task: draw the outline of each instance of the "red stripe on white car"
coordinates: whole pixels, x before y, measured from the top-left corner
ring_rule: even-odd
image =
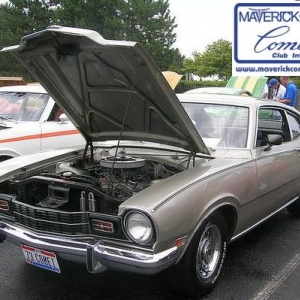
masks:
[[[16,142],[19,141],[36,139],[43,138],[47,138],[59,136],[71,135],[75,134],[79,134],[79,131],[75,129],[76,130],[69,130],[56,132],[52,132],[41,134],[36,134],[32,135],[24,136],[19,137],[11,138],[0,140],[0,143]]]

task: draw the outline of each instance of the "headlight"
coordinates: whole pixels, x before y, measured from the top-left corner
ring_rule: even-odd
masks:
[[[151,222],[149,218],[144,214],[137,212],[132,212],[126,217],[125,224],[125,228],[127,233],[132,240],[137,243],[142,245],[146,244],[152,239],[153,235],[153,227]]]

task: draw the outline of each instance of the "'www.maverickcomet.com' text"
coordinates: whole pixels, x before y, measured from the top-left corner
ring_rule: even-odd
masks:
[[[236,72],[245,72],[254,73],[259,72],[257,73],[266,72],[300,72],[300,66],[298,67],[290,67],[286,65],[287,66],[280,65],[282,66],[274,67],[236,67]]]

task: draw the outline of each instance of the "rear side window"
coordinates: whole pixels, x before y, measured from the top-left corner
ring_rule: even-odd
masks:
[[[299,120],[295,115],[288,113],[287,114],[288,122],[290,127],[291,133],[292,138],[293,140],[299,138],[300,134],[300,124]]]

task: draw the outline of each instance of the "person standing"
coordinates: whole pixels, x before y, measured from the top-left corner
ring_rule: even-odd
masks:
[[[277,100],[282,99],[284,99],[284,96],[286,91],[286,87],[279,83],[279,82],[276,78],[272,78],[269,82],[268,87],[270,90],[270,97],[269,99]]]
[[[281,76],[280,79],[281,84],[286,87],[286,91],[282,99],[275,100],[282,103],[284,103],[293,107],[296,107],[297,101],[297,88],[295,84],[291,81],[290,80],[289,76]]]
[[[261,97],[261,98],[266,99],[270,98],[269,97],[269,91],[268,84],[265,84]]]

